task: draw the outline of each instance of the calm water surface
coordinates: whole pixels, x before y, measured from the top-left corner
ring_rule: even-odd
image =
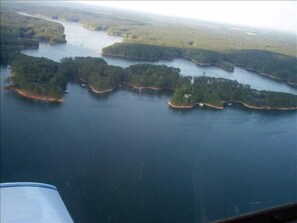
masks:
[[[199,108],[187,111],[171,110],[167,105],[171,92],[141,92],[122,88],[103,96],[94,95],[85,88],[71,82],[68,86],[69,93],[62,104],[43,103],[24,99],[8,91],[1,90],[1,181],[33,181],[49,183],[57,186],[75,222],[207,222],[252,211],[287,203],[297,200],[297,112],[264,112],[247,110],[234,105],[222,111],[216,111]],[[44,56],[57,61],[63,56],[98,56],[101,48],[121,39],[116,37],[107,37],[103,32],[94,32],[81,28],[78,24],[62,22],[65,27],[68,43],[63,45],[41,44],[39,50],[26,51],[27,55]],[[200,68],[184,60],[157,62],[181,68],[182,73],[193,76],[205,73],[212,76],[221,76],[252,83],[259,88],[297,93],[294,89],[282,84],[264,79],[237,67],[233,74],[214,68]],[[118,59],[107,59],[108,63],[124,66],[135,63]],[[10,72],[6,67],[1,67],[1,85]],[[89,44],[88,39],[95,42]]]

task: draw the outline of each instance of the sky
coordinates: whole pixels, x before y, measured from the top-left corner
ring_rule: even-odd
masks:
[[[148,12],[162,15],[183,17],[224,23],[245,25],[249,26],[266,28],[289,31],[292,32],[297,33],[297,1],[84,1],[79,3],[97,5],[140,11]]]

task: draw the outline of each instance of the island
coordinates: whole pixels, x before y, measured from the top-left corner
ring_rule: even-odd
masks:
[[[180,75],[180,69],[163,65],[143,64],[132,65],[126,68],[107,64],[105,60],[101,58],[85,57],[70,57],[62,58],[60,63],[44,58],[37,58],[20,54],[14,61],[12,65],[12,76],[5,81],[11,85],[5,88],[14,91],[22,96],[33,99],[51,102],[62,102],[68,81],[73,80],[88,86],[93,93],[100,94],[107,93],[113,91],[118,85],[126,85],[136,89],[143,89],[160,90],[165,89],[170,90],[173,94],[169,102],[170,107],[178,109],[188,109],[192,108],[196,105],[222,110],[227,103],[240,103],[246,107],[251,109],[266,110],[297,110],[297,95],[279,92],[261,91],[251,89],[249,85],[245,85],[228,79],[207,77],[203,76],[197,77],[192,81],[192,77]]]
[[[216,109],[222,110],[226,104],[239,103],[246,107],[246,108],[260,110],[297,110],[297,96],[292,94],[280,92],[262,91],[251,89],[249,85],[245,85],[228,79],[207,77],[195,77],[193,84],[187,85],[183,85],[175,91],[171,99],[168,104],[172,107],[181,109],[192,108],[195,106],[204,106]]]
[[[12,64],[12,72],[10,77],[5,80],[8,85],[5,89],[11,90],[15,92],[24,97],[37,100],[52,102],[62,102],[63,100],[62,96],[65,92],[68,81],[67,76],[62,71],[59,63],[53,61],[46,58],[39,58],[27,56],[22,54],[18,54],[15,58]]]

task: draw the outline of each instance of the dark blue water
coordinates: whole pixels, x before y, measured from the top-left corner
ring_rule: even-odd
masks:
[[[297,200],[297,112],[273,112],[253,111],[234,105],[222,111],[217,111],[199,108],[187,111],[171,110],[167,104],[170,97],[170,92],[135,91],[123,88],[103,96],[94,95],[85,88],[71,82],[68,86],[69,93],[62,104],[43,103],[24,99],[11,92],[1,90],[1,181],[33,181],[54,184],[58,189],[75,222],[206,222],[291,202]],[[1,84],[9,72],[7,68],[1,67]],[[59,55],[60,51],[55,52],[55,46],[51,46],[51,56]],[[68,53],[73,49],[73,56],[81,54],[70,47]],[[88,50],[82,47],[84,56]]]

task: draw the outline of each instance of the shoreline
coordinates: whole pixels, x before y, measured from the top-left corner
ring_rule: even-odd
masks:
[[[62,102],[65,100],[62,98],[56,98],[48,96],[38,95],[22,89],[12,86],[7,86],[3,88],[6,90],[10,90],[25,98],[30,99],[47,102]],[[297,110],[297,107],[278,107],[262,106],[258,106],[252,105],[239,101],[224,101],[224,104],[229,103],[237,103],[242,105],[246,108],[254,110],[269,110],[288,111]],[[168,101],[168,105],[172,108],[177,109],[191,109],[195,107],[200,105],[200,103],[195,103],[196,104],[190,105],[178,105],[174,104],[170,101]],[[162,90],[162,88],[150,87],[140,87],[136,86],[131,83],[124,83],[122,84],[127,84],[135,89],[141,90],[142,89],[149,89],[157,91]],[[95,88],[88,84],[88,85],[92,92],[96,93],[97,94],[102,94],[111,92],[116,88],[112,88],[105,90],[99,91],[95,89]],[[201,103],[202,104],[208,108],[214,109],[217,110],[222,110],[226,107],[222,106],[218,106],[207,103]]]
[[[41,101],[48,102],[62,102],[65,100],[62,98],[56,98],[49,96],[45,96],[36,94],[23,89],[18,88],[13,86],[8,86],[3,88],[6,90],[10,90],[17,93],[19,95],[25,98],[30,99]]]
[[[126,85],[132,87],[132,88],[137,90],[148,89],[156,91],[164,90],[167,88],[160,88],[149,86],[150,87],[145,87],[137,86],[131,83],[127,83],[125,82],[121,83],[115,87],[104,90],[98,90],[96,89],[92,86],[86,82],[85,82],[91,90],[93,92],[97,94],[102,94],[111,92],[115,90],[115,88],[120,86],[121,84]],[[171,88],[170,90],[172,90]]]
[[[262,106],[258,106],[250,105],[246,103],[241,102],[237,102],[239,103],[246,107],[246,108],[258,110],[275,110],[284,111],[297,110],[297,107],[278,107]],[[235,101],[234,103],[236,103]]]
[[[237,103],[242,105],[246,108],[256,110],[265,110],[290,111],[297,110],[297,107],[279,107],[261,106],[256,106],[252,105],[239,101],[228,101],[223,103]],[[177,109],[191,109],[200,104],[200,103],[196,103],[192,105],[176,105],[169,101],[168,104],[171,107]],[[207,103],[202,103],[204,105],[210,108],[216,109],[218,110],[222,110],[226,107],[222,106],[217,106]]]
[[[137,86],[134,84],[130,82],[123,82],[122,84],[130,86],[137,90],[148,89],[158,91],[163,90],[163,88],[160,88],[151,86],[145,87],[141,86]]]
[[[178,109],[191,109],[200,104],[201,103],[196,103],[192,105],[176,105],[174,104],[170,101],[168,101],[168,105],[173,108]],[[222,106],[217,106],[207,103],[202,103],[203,105],[204,107],[204,105],[209,108],[212,108],[218,110],[222,110],[225,108]]]
[[[137,90],[147,89],[157,91],[166,90],[170,90],[175,91],[175,89],[171,88],[163,88],[151,86],[138,86],[130,82],[121,82],[120,84],[129,86]]]
[[[109,57],[118,58],[129,60],[136,61],[153,62],[157,62],[161,60],[165,60],[172,61],[176,58],[159,58],[155,59],[147,58],[137,58],[129,57],[121,55],[109,53],[101,52],[101,56],[105,57]]]
[[[284,83],[291,87],[296,88],[297,88],[297,83],[295,83],[291,82],[286,79],[280,78],[276,76],[269,74],[264,73],[251,69],[245,67],[244,65],[240,64],[235,64],[235,66],[242,68],[247,71],[254,73],[266,78],[274,80],[278,82]]]
[[[179,58],[187,60],[201,67],[217,67],[222,69],[228,72],[232,73],[234,72],[234,68],[235,66],[232,68],[228,68],[220,64],[216,63],[200,63],[196,61],[195,60],[188,57],[181,57]]]
[[[113,88],[112,88],[105,90],[100,90],[102,91],[97,90],[92,86],[89,84],[88,85],[92,92],[96,93],[97,94],[102,94],[106,93],[111,92],[115,89]]]

